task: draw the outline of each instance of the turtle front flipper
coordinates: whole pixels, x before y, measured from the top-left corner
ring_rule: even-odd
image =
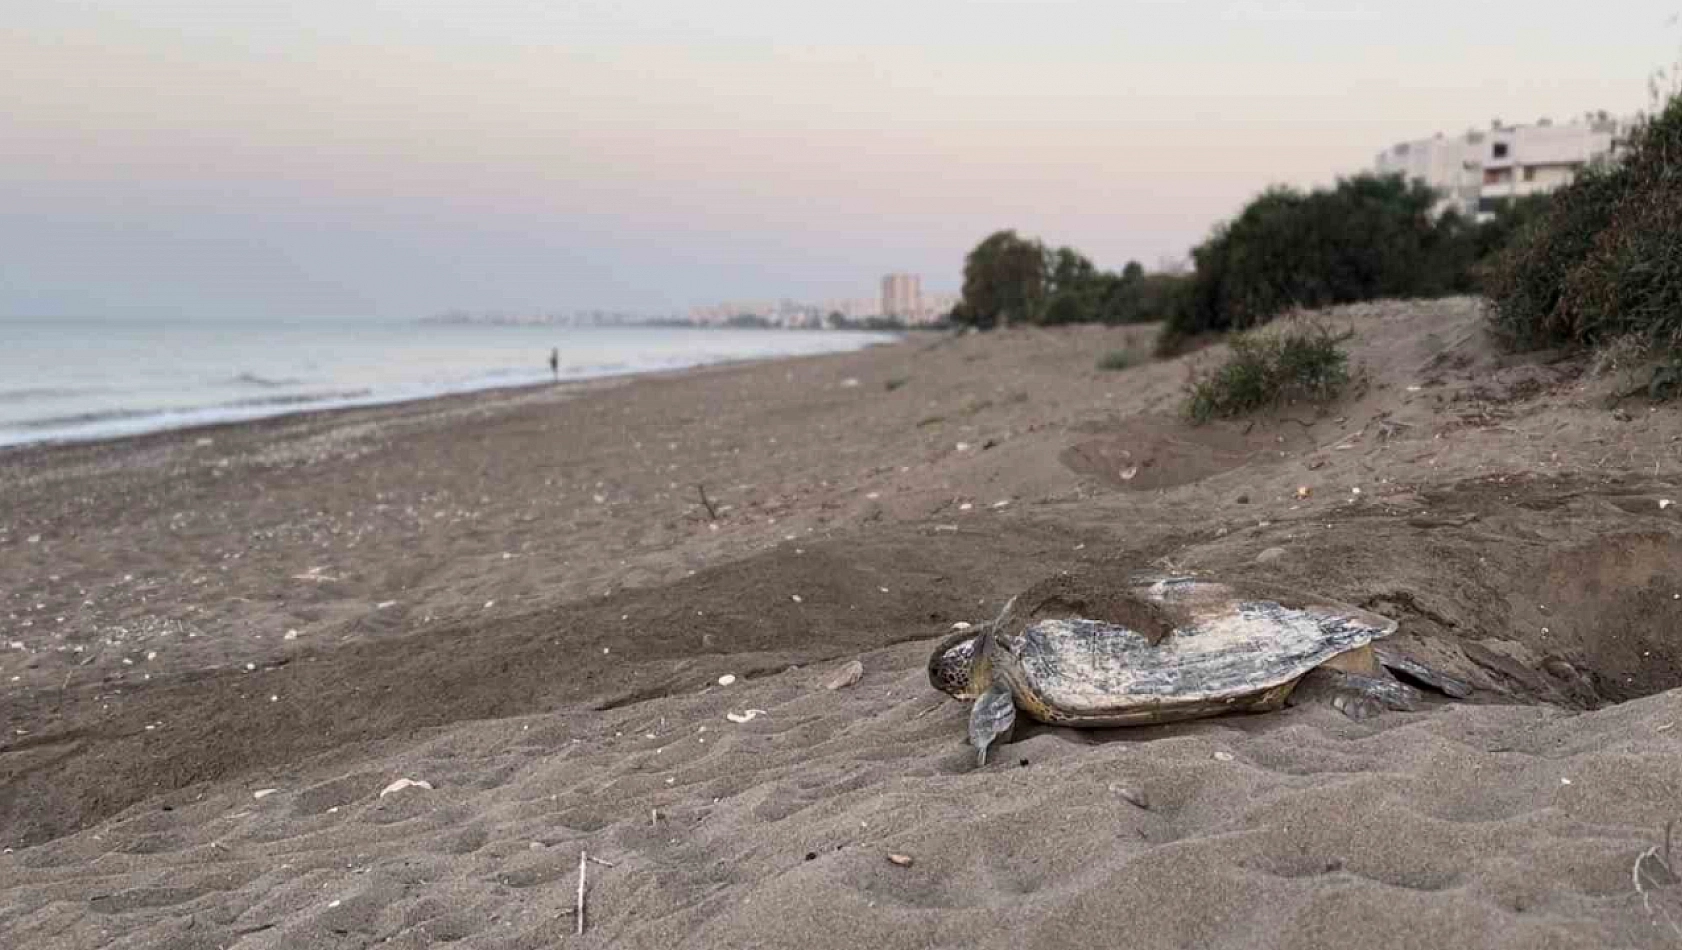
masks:
[[[996,681],[977,698],[972,707],[969,725],[969,740],[977,750],[978,766],[985,765],[987,749],[997,740],[1002,739],[1008,742],[1016,720],[1016,709],[1014,697],[1010,689],[1002,683]]]
[[[1419,708],[1423,698],[1418,690],[1386,675],[1368,676],[1322,666],[1306,673],[1291,694],[1290,701],[1292,705],[1313,701],[1324,702],[1353,719],[1360,720],[1373,717],[1386,710],[1413,711]]]

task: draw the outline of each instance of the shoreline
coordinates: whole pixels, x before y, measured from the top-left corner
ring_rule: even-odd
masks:
[[[424,411],[427,406],[447,407],[463,405],[478,400],[515,400],[545,393],[587,392],[600,388],[627,385],[641,380],[679,377],[685,374],[752,365],[819,358],[905,344],[908,338],[901,334],[897,338],[870,342],[856,348],[822,353],[728,358],[679,367],[626,371],[566,379],[489,385],[465,389],[408,396],[373,397],[312,405],[275,404],[274,411],[238,418],[226,418],[151,427],[127,433],[89,435],[81,437],[48,437],[15,442],[0,442],[0,465],[22,453],[118,445],[128,443],[140,444],[157,437],[194,435],[294,421],[329,420],[351,413],[387,411],[397,413]],[[180,411],[184,413],[207,412],[229,406]]]
[[[406,393],[401,389],[385,393],[369,392],[337,398],[292,402],[280,400],[258,404],[216,404],[165,410],[139,410],[130,414],[112,414],[97,420],[77,417],[12,424],[12,429],[0,430],[0,457],[16,449],[50,446],[88,446],[170,432],[209,429],[340,410],[387,409],[455,397],[470,397],[492,393],[515,393],[554,387],[577,387],[594,383],[666,375],[718,367],[857,351],[904,342],[908,335],[887,331],[859,331],[886,338],[827,353],[793,353],[765,356],[731,356],[675,367],[597,373],[583,377],[497,382],[464,383],[458,387],[438,387],[426,392]],[[26,435],[31,430],[49,430],[54,435]],[[77,434],[78,429],[94,429],[86,434]]]

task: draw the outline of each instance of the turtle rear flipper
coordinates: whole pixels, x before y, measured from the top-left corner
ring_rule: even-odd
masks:
[[[1386,710],[1413,711],[1419,708],[1423,698],[1417,689],[1387,676],[1377,677],[1350,673],[1327,667],[1319,667],[1305,674],[1291,694],[1291,704],[1296,705],[1305,702],[1324,702],[1355,720],[1371,718]]]
[[[987,749],[997,740],[1009,741],[1016,720],[1016,710],[1014,697],[1008,686],[995,682],[974,701],[969,722],[969,741],[977,749],[978,766],[985,765]]]
[[[1473,689],[1469,684],[1425,665],[1411,658],[1384,648],[1374,647],[1378,663],[1400,678],[1427,687],[1455,699],[1466,699],[1472,695]]]

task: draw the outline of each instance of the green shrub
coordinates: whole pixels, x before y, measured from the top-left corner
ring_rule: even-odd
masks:
[[[1430,213],[1436,198],[1422,182],[1405,183],[1400,176],[1363,174],[1340,180],[1335,188],[1303,192],[1288,188],[1271,188],[1246,206],[1236,219],[1218,227],[1212,236],[1192,253],[1197,268],[1187,304],[1170,324],[1169,332],[1184,336],[1210,331],[1244,330],[1294,308],[1315,308],[1389,296],[1427,296],[1451,291],[1455,275],[1442,267],[1436,225]]]
[[[1212,370],[1195,376],[1189,384],[1185,412],[1198,424],[1216,418],[1228,418],[1287,402],[1326,402],[1338,396],[1350,381],[1347,355],[1340,346],[1347,335],[1337,335],[1319,323],[1293,321],[1288,325],[1254,330],[1232,337],[1228,359]]]
[[[1127,369],[1137,364],[1141,360],[1133,349],[1118,349],[1109,351],[1098,360],[1097,369],[1107,371],[1118,371]]]
[[[1617,162],[1590,169],[1559,193],[1537,220],[1524,227],[1489,269],[1490,321],[1496,332],[1515,348],[1545,347],[1590,348],[1633,334],[1661,349],[1682,350],[1682,96],[1672,95],[1654,117],[1637,125]]]
[[[1222,224],[1192,253],[1196,272],[1167,317],[1159,352],[1172,352],[1200,334],[1248,329],[1295,308],[1310,309],[1387,297],[1431,297],[1477,290],[1482,263],[1522,218],[1535,214],[1538,202],[1526,202],[1486,223],[1475,223],[1450,212],[1434,218],[1435,193],[1421,182],[1406,182],[1398,175],[1363,174],[1339,180],[1334,188],[1306,192],[1276,186],[1250,202],[1234,220]]]

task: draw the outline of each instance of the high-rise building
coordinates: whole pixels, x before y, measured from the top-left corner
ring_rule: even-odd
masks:
[[[918,275],[896,273],[887,275],[882,280],[881,309],[884,316],[897,318],[908,322],[920,319],[922,312],[920,280]]]
[[[1524,126],[1493,125],[1489,130],[1473,130],[1454,138],[1437,137],[1400,143],[1378,155],[1374,167],[1381,173],[1399,173],[1409,180],[1421,179],[1438,194],[1437,212],[1452,208],[1469,217],[1486,218],[1504,203],[1526,195],[1548,192],[1571,182],[1581,168],[1593,161],[1614,156],[1630,130],[1631,123],[1601,113],[1558,126],[1546,121]]]

